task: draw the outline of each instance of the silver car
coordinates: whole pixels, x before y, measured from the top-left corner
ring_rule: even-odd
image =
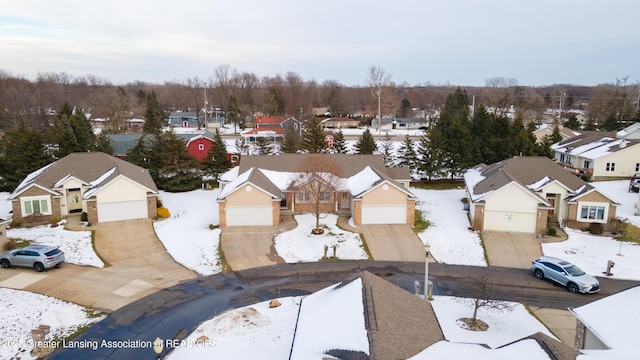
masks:
[[[568,290],[573,293],[593,293],[598,292],[600,288],[598,280],[587,274],[578,267],[567,261],[558,258],[547,256],[542,256],[532,262],[531,270],[537,279],[548,279],[567,287]]]
[[[65,259],[63,251],[56,247],[41,245],[32,245],[25,247],[8,251],[0,255],[0,264],[2,268],[9,268],[13,266],[26,267],[30,267],[39,272],[55,267],[58,267]]]

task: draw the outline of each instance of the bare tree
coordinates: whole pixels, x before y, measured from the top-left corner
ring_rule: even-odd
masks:
[[[383,89],[390,85],[390,81],[391,75],[383,69],[378,66],[371,66],[369,69],[367,83],[371,90],[371,93],[373,100],[378,103],[372,108],[377,108],[377,113],[380,119],[378,121],[378,132],[380,128],[380,123],[382,119],[383,102],[385,103],[385,110],[388,105],[389,101],[383,101]],[[389,93],[391,92],[388,92],[388,95],[394,95]]]
[[[514,92],[518,83],[516,79],[512,78],[495,77],[485,80],[485,86],[482,91],[482,96],[483,94],[485,104],[492,109],[498,116],[506,113],[511,105],[514,105],[515,100],[514,97]]]
[[[473,314],[471,318],[464,318],[460,320],[464,321],[471,330],[477,331],[480,330],[486,330],[486,324],[477,318],[479,308],[488,308],[503,312],[512,310],[514,306],[512,303],[497,299],[499,292],[498,288],[493,280],[487,271],[482,271],[479,273],[475,273],[467,277],[467,289],[473,301]]]
[[[340,177],[341,169],[338,163],[333,160],[330,155],[324,154],[310,154],[305,156],[304,161],[301,161],[301,165],[290,186],[290,190],[293,190],[298,196],[296,203],[304,203],[308,204],[316,219],[314,233],[322,233],[319,223],[321,214],[331,212],[335,209],[336,192],[342,190],[344,186],[344,179]]]

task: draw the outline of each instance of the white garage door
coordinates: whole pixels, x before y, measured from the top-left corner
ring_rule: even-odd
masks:
[[[98,222],[108,222],[126,220],[139,219],[148,218],[148,209],[146,200],[141,200],[137,201],[124,202],[112,203],[106,203],[98,204]]]
[[[245,226],[268,225],[273,225],[272,216],[272,207],[226,207],[226,222],[227,226]]]
[[[537,214],[527,213],[508,212],[492,211],[485,211],[484,230],[515,232],[535,233],[536,219]]]
[[[405,204],[401,206],[362,206],[362,224],[407,224],[407,208]]]

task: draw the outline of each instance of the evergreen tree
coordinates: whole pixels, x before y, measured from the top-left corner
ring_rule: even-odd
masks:
[[[618,118],[615,113],[614,115],[613,113],[608,116],[607,116],[602,124],[600,124],[599,128],[604,131],[616,131],[621,129],[622,128],[619,121],[618,122]]]
[[[0,191],[13,191],[27,175],[37,170],[53,161],[51,157],[46,155],[45,146],[45,140],[39,131],[29,128],[20,120],[17,127],[6,130],[0,137]]]
[[[199,188],[202,181],[199,171],[200,164],[198,160],[188,153],[187,149],[183,140],[177,137],[173,131],[161,132],[151,137],[149,151],[149,172],[159,188],[166,191],[172,192],[189,191]]]
[[[224,142],[218,129],[216,129],[212,145],[209,150],[206,158],[203,164],[203,172],[206,174],[218,179],[219,175],[225,172],[231,168],[231,162],[228,156],[225,142]]]
[[[474,155],[474,163],[481,163],[483,162],[489,164],[494,163],[497,157],[496,152],[491,142],[495,135],[494,129],[495,125],[495,117],[487,111],[482,103],[474,112],[471,125],[472,130],[474,137],[473,147]]]
[[[138,139],[135,145],[125,153],[125,159],[126,161],[139,166],[149,169],[150,167],[149,160],[150,162],[150,146],[148,143],[149,135],[141,135]]]
[[[76,147],[73,152],[85,152],[94,150],[96,145],[96,137],[93,132],[93,128],[90,121],[86,117],[81,108],[76,107],[74,114],[70,117],[70,125],[76,140]]]
[[[163,127],[164,123],[164,114],[160,108],[154,91],[153,91],[147,95],[146,103],[146,107],[144,115],[145,121],[143,128],[144,133],[149,134],[155,135],[160,133]]]
[[[285,153],[296,153],[299,148],[299,140],[294,128],[291,126],[286,129],[284,140],[283,138],[282,151]]]
[[[570,129],[575,130],[579,130],[580,128],[580,124],[576,116],[574,115],[573,114],[564,124],[564,126]]]
[[[562,141],[562,136],[561,136],[558,124],[556,123],[553,128],[552,135],[551,133],[550,140],[552,144],[555,143]]]
[[[529,129],[524,126],[523,121],[521,116],[516,116],[516,117],[511,124],[510,135],[510,139],[512,139],[512,146],[514,153],[510,154],[513,156],[517,156],[521,154],[524,156],[532,156],[537,155],[536,147],[535,146],[536,140],[535,136]]]
[[[584,129],[585,130],[589,131],[593,131],[597,129],[597,126],[593,118],[589,118],[585,124]]]
[[[430,180],[442,177],[444,170],[444,152],[440,149],[434,146],[430,139],[437,130],[433,127],[430,127],[421,137],[418,145],[417,156],[419,157],[418,170],[425,175],[429,181]]]
[[[316,117],[313,117],[306,125],[302,133],[301,148],[311,153],[319,153],[323,151],[325,147],[325,134],[320,122]]]
[[[101,132],[100,134],[96,136],[95,149],[96,151],[105,153],[106,154],[111,155],[113,156],[115,152],[113,148],[111,140],[105,133]]]
[[[71,124],[70,119],[66,114],[54,116],[52,126],[47,131],[47,140],[52,146],[51,152],[55,159],[59,159],[64,157],[71,153],[77,151],[78,143]]]
[[[373,136],[368,128],[367,128],[360,137],[358,141],[354,146],[355,150],[357,154],[372,154],[376,149],[376,145]]]
[[[419,166],[418,155],[414,147],[414,143],[409,134],[406,134],[403,140],[398,149],[398,165],[409,168],[409,169],[412,174],[417,170]]]
[[[70,119],[73,114],[73,110],[70,106],[68,102],[68,101],[65,100],[61,108],[57,113],[56,115],[61,116],[59,117],[65,116]]]
[[[412,108],[411,104],[407,98],[403,98],[400,104],[400,108],[398,112],[398,117],[403,118],[408,118],[412,116]]]
[[[384,160],[385,166],[391,167],[396,165],[396,154],[393,143],[391,135],[388,133],[386,133],[382,140],[378,144],[378,150],[382,156]]]
[[[341,129],[340,129],[335,133],[334,137],[334,141],[333,145],[335,152],[342,154],[344,154],[348,153],[347,144],[343,133]]]
[[[266,138],[262,137],[257,137],[255,142],[256,150],[258,155],[269,155],[273,154],[273,149],[271,145],[267,140]]]
[[[238,126],[240,125],[242,117],[242,113],[240,109],[238,101],[236,97],[232,95],[228,100],[226,116],[227,121],[228,121],[234,125],[234,134],[238,133],[237,132]]]
[[[281,96],[280,92],[273,86],[268,88],[267,95],[267,114],[273,116],[278,116],[284,114],[284,103]]]

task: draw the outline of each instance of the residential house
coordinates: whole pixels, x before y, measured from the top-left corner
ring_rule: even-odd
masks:
[[[393,129],[406,130],[413,130],[426,129],[428,126],[428,121],[423,118],[397,118],[393,127]]]
[[[256,128],[261,129],[281,128],[285,130],[285,132],[292,128],[295,135],[299,138],[302,133],[302,123],[293,117],[279,116],[256,116]]]
[[[334,117],[325,119],[320,122],[321,126],[325,129],[354,129],[358,128],[360,124],[360,120],[346,117]]]
[[[156,207],[158,190],[150,175],[146,169],[101,152],[88,152],[84,153],[73,153],[28,175],[9,196],[8,200],[12,202],[13,220],[26,225],[37,225],[49,223],[53,219],[61,219],[75,213],[87,212],[90,223],[96,223],[156,217]]]
[[[245,144],[249,145],[251,144],[255,144],[258,138],[264,138],[267,142],[272,143],[282,143],[284,139],[285,135],[285,128],[277,127],[266,127],[256,128],[244,131],[239,135],[244,138]]]
[[[473,229],[480,231],[502,231],[544,234],[550,222],[556,222],[569,227],[583,229],[597,224],[601,228],[615,219],[617,203],[578,177],[574,176],[546,157],[515,157],[490,165],[480,164],[464,173],[464,178],[471,221]]]
[[[640,312],[636,309],[640,299],[640,285],[575,308],[569,309],[577,319],[575,348],[580,350],[584,355],[591,355],[595,358],[605,359],[633,359],[638,358],[636,325],[640,322]]]
[[[371,127],[372,131],[376,131],[380,130],[381,131],[385,131],[392,130],[394,127],[394,119],[390,117],[386,116],[382,116],[382,121],[379,121],[379,117],[376,116],[371,122]]]
[[[632,137],[617,137],[616,133],[608,132],[585,132],[575,137],[553,144],[551,148],[554,160],[559,163],[567,170],[586,179],[594,181],[612,179],[628,179],[640,171],[640,140]]]
[[[554,126],[550,124],[542,124],[535,129],[533,133],[536,138],[536,143],[542,143],[546,136],[552,136],[554,130]],[[565,127],[561,125],[558,125],[559,133],[562,138],[562,140],[566,140],[574,137],[580,135],[580,133],[573,130]]]
[[[323,192],[320,202],[322,212],[350,215],[357,226],[364,224],[414,224],[416,198],[409,190],[410,172],[405,168],[386,168],[381,155],[309,154],[283,154],[275,156],[243,156],[237,169],[230,170],[228,174],[223,175],[220,181],[221,190],[217,200],[219,207],[220,226],[255,225],[268,225],[275,226],[279,224],[281,214],[307,213],[312,211],[309,187],[316,178],[304,178],[306,164],[313,161],[325,162],[328,168],[333,169],[337,173],[326,175],[331,177],[331,191]],[[324,179],[318,181],[330,181]]]
[[[637,122],[621,130],[616,133],[616,137],[618,138],[635,139],[635,140],[640,139],[640,122]]]
[[[204,127],[204,117],[200,115],[196,112],[188,111],[178,111],[174,112],[171,112],[169,116],[169,125],[174,127],[197,128],[199,129]]]
[[[127,127],[129,131],[136,132],[142,131],[145,121],[144,119],[138,118],[132,118],[127,120]]]

